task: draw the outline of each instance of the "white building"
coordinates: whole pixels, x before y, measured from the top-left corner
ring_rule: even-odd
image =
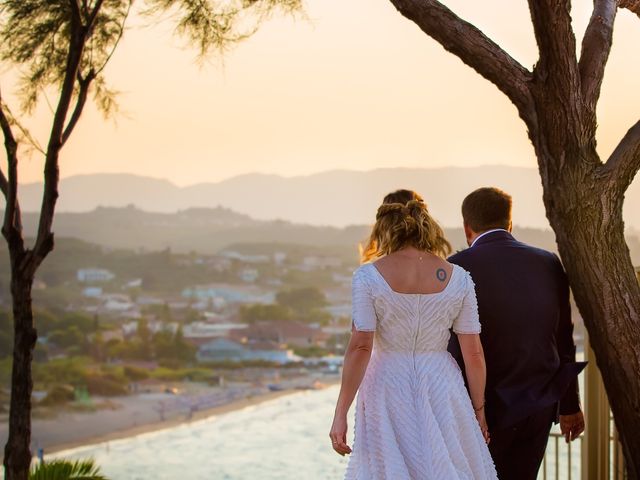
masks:
[[[143,295],[136,297],[136,303],[141,306],[158,305],[163,305],[167,302],[162,298],[158,297],[146,296],[141,296]]]
[[[103,294],[103,289],[100,287],[87,287],[82,290],[82,294],[84,297],[93,298],[98,298],[102,296]]]
[[[265,255],[261,254],[253,255],[244,254],[234,251],[223,251],[219,255],[230,259],[237,260],[246,263],[269,263],[271,259],[270,255]]]
[[[170,323],[158,321],[152,321],[148,323],[148,327],[151,333],[153,334],[165,331],[175,335],[178,330],[179,326],[177,322],[170,322]]]
[[[286,259],[287,258],[287,254],[283,252],[277,252],[273,254],[273,259],[275,264],[280,265],[282,265]]]
[[[142,287],[143,282],[142,279],[134,279],[124,284],[123,287],[125,289],[133,289]]]
[[[227,304],[260,303],[267,304],[275,302],[275,293],[272,291],[265,291],[254,285],[239,285],[218,284],[200,285],[187,288],[182,291],[182,297],[196,301],[221,298]]]
[[[107,294],[100,297],[103,301],[101,308],[107,311],[116,312],[122,312],[134,310],[137,310],[137,306],[133,303],[128,295],[116,294]]]
[[[248,283],[252,283],[256,281],[259,277],[259,273],[257,269],[251,268],[246,268],[242,270],[241,270],[239,274],[240,279],[245,282]]]
[[[196,355],[199,362],[232,361],[265,361],[282,364],[299,361],[302,359],[295,355],[292,350],[279,347],[267,344],[253,347],[231,340],[223,338],[218,338],[201,345]]]
[[[111,272],[104,269],[90,268],[85,269],[81,269],[77,271],[77,280],[84,283],[95,282],[107,282],[113,280],[116,276]]]
[[[342,262],[339,258],[328,256],[317,256],[313,255],[304,257],[303,261],[303,265],[308,268],[314,269],[317,268],[337,268],[341,266]]]
[[[197,341],[202,339],[226,337],[231,330],[246,328],[247,324],[231,323],[217,323],[197,322],[193,322],[183,327],[183,335],[185,339]]]

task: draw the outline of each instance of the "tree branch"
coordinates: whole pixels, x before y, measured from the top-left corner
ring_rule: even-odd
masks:
[[[6,178],[1,171],[0,189],[5,197],[6,201],[6,206],[4,219],[2,228],[2,232],[11,248],[23,249],[21,215],[17,196],[18,184],[18,171],[17,142],[11,128],[11,124],[5,113],[1,95],[0,93],[0,128],[3,133],[8,166],[8,173]]]
[[[117,38],[110,52],[105,60],[101,66],[96,69],[95,74],[96,77],[101,74],[103,70],[104,70],[114,54],[119,44],[123,37],[125,29],[125,25],[128,18],[131,12],[133,4],[133,0],[129,0],[128,7],[120,25],[120,30]]]
[[[80,6],[77,0],[69,0],[69,2],[74,19],[76,21],[80,23],[82,18]]]
[[[31,267],[34,271],[53,248],[53,241],[52,226],[56,203],[58,196],[59,170],[59,154],[63,144],[63,135],[67,116],[70,106],[86,40],[86,30],[78,20],[72,20],[71,24],[68,55],[59,99],[53,121],[46,152],[44,172],[44,188],[38,228],[35,244],[33,250],[33,263]],[[77,0],[70,0],[73,4]]]
[[[88,16],[89,12],[89,8],[87,0],[81,0],[82,6],[82,13],[86,16]]]
[[[634,13],[640,17],[640,0],[618,0],[619,7],[627,9]]]
[[[601,168],[602,173],[610,180],[612,188],[615,188],[623,194],[631,184],[636,174],[640,169],[640,120],[636,124],[631,127],[611,155],[608,160]]]
[[[14,136],[9,119],[6,115],[4,109],[4,103],[3,105],[1,94],[0,95],[0,128],[2,131],[4,138],[5,147],[9,163],[12,157],[17,153],[17,142]]]
[[[613,31],[617,8],[616,0],[595,0],[592,14],[583,39],[579,68],[583,101],[589,110],[595,115],[595,111],[600,92],[606,65],[612,45]]]
[[[69,121],[62,134],[62,145],[64,145],[72,133],[80,118],[88,97],[89,89],[91,83],[95,77],[95,73],[92,69],[85,79],[78,74],[79,91],[75,106]]]
[[[7,104],[3,102],[2,106],[6,120],[12,128],[15,127],[20,133],[21,137],[16,137],[15,142],[19,143],[23,140],[28,143],[30,147],[42,154],[45,155],[45,152],[37,140],[25,126],[20,122],[9,108]]]
[[[84,79],[78,69],[77,80],[79,87],[78,95],[75,106],[69,121],[62,134],[61,146],[64,145],[72,133],[80,118],[87,100],[90,86],[92,82],[100,72],[97,72],[92,68]],[[85,27],[89,33],[105,0],[97,0],[95,5],[88,15],[87,25]],[[83,4],[83,8],[86,12],[88,8],[86,0]],[[124,30],[124,25],[122,25],[118,42]],[[131,1],[129,5],[129,11],[131,6]],[[109,60],[111,55],[108,56]]]
[[[0,168],[0,193],[2,193],[6,200],[8,196],[8,181],[2,170]]]
[[[435,39],[448,51],[459,57],[462,61],[488,80],[495,84],[517,107],[522,117],[529,120],[535,116],[532,100],[528,85],[532,77],[530,72],[508,54],[476,27],[462,19],[437,0],[391,0],[400,13],[415,23],[428,35]]]
[[[88,77],[81,81],[79,75],[81,62],[85,46],[99,12],[105,0],[97,0],[92,8],[86,25],[82,25],[82,17],[75,14],[81,10],[77,0],[69,0],[74,13],[71,23],[68,55],[58,103],[55,113],[46,152],[44,174],[44,189],[37,233],[30,264],[30,268],[35,270],[53,248],[54,244],[52,229],[55,208],[58,196],[59,172],[59,157],[60,151],[77,123],[85,103],[89,85],[96,73],[90,73]],[[75,82],[80,80],[80,90],[74,111],[68,124],[67,117],[74,94]]]
[[[89,16],[87,23],[87,27],[90,31],[92,29],[95,21],[104,1],[105,0],[97,0]]]
[[[550,81],[568,98],[576,94],[579,87],[579,76],[576,53],[576,42],[571,21],[570,6],[571,2],[567,0],[529,0],[529,6],[540,57],[539,61],[534,71],[534,76],[546,83]]]

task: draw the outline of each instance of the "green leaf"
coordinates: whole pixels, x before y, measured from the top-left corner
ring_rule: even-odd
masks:
[[[61,459],[57,459],[38,464],[30,473],[29,480],[109,480],[105,476],[101,474],[100,469],[95,463],[93,459],[80,460],[74,461]]]

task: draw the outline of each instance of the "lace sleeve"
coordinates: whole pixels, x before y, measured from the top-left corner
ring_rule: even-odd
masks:
[[[376,316],[370,287],[365,274],[364,269],[361,268],[355,271],[352,281],[352,320],[356,330],[361,331],[375,331],[376,327]]]
[[[453,323],[453,331],[457,334],[479,334],[481,331],[481,327],[479,319],[477,302],[474,283],[469,274],[465,270],[465,282],[464,295],[460,311]]]

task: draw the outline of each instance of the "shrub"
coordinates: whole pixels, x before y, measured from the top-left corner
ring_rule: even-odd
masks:
[[[280,363],[263,360],[246,360],[240,361],[222,360],[220,361],[205,362],[200,365],[211,369],[230,370],[236,370],[246,368],[277,368],[282,366]]]
[[[119,396],[128,394],[128,386],[122,382],[122,380],[111,375],[93,374],[88,374],[85,381],[88,392],[92,395],[111,396]]]
[[[50,388],[45,398],[42,399],[39,403],[39,405],[47,406],[51,406],[60,405],[67,403],[75,399],[74,387],[70,385],[57,385]]]
[[[74,385],[75,386],[82,385],[87,372],[88,359],[81,357],[73,357],[75,358],[58,359],[42,364],[34,364],[33,368],[34,372],[34,381],[39,384],[48,385],[54,385],[62,383]]]
[[[329,350],[318,346],[311,346],[307,347],[299,347],[294,349],[294,353],[299,356],[304,358],[313,357],[322,357],[327,355],[331,352]]]
[[[131,366],[127,365],[123,367],[123,373],[129,380],[134,381],[139,381],[147,379],[150,375],[149,371],[139,367]]]

